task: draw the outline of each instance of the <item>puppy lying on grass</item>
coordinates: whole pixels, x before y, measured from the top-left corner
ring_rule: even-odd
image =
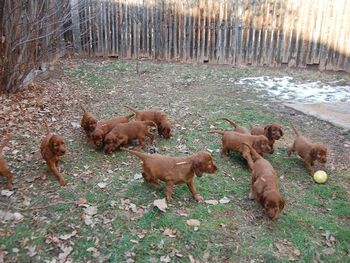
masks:
[[[171,135],[171,131],[172,127],[170,122],[166,114],[160,111],[154,110],[143,110],[145,111],[138,110],[129,106],[124,106],[134,112],[136,116],[135,115],[135,120],[140,121],[152,121],[156,123],[158,128],[158,134],[163,136],[166,139],[170,139]]]
[[[157,128],[157,125],[152,121],[135,121],[127,123],[122,123],[117,125],[105,136],[104,143],[104,149],[107,154],[109,154],[118,149],[122,145],[124,145],[133,140],[137,139],[142,148],[145,146],[145,137],[149,137],[153,144],[154,136],[149,130],[151,126]]]
[[[127,116],[120,116],[112,118],[111,119],[98,121],[96,127],[92,133],[91,134],[91,138],[93,142],[97,148],[103,148],[105,136],[117,125],[123,123],[128,123],[130,119],[130,118],[134,116],[134,114],[131,114]]]

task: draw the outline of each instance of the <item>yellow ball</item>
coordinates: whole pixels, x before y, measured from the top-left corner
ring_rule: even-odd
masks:
[[[325,183],[327,179],[327,175],[325,171],[320,170],[315,172],[313,178],[314,176],[314,179],[317,183],[321,184]]]

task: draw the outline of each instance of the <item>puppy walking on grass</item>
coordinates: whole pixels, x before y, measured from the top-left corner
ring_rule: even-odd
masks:
[[[46,127],[47,131],[47,135],[45,137],[42,141],[40,147],[40,151],[42,156],[46,163],[49,170],[56,178],[61,186],[65,186],[66,184],[65,180],[62,174],[59,172],[58,167],[58,160],[59,162],[61,156],[63,156],[66,152],[67,148],[65,143],[62,137],[56,134],[50,132],[50,129],[47,123],[45,122]]]
[[[312,177],[315,171],[314,168],[315,161],[317,161],[323,164],[327,162],[327,148],[324,146],[320,144],[316,144],[312,143],[305,137],[301,135],[300,134],[294,126],[292,123],[291,126],[296,136],[294,142],[292,146],[288,148],[288,156],[295,152],[303,159],[305,168]]]
[[[249,144],[243,143],[244,145],[248,147],[251,153],[254,163],[252,167],[252,172],[251,191],[249,195],[249,199],[255,199],[264,209],[265,214],[271,219],[274,220],[278,218],[285,205],[285,200],[281,196],[279,191],[278,182],[278,177],[276,172],[270,163],[257,153]]]
[[[157,189],[160,188],[159,180],[166,182],[166,200],[171,202],[174,185],[179,184],[186,183],[194,199],[198,201],[204,200],[202,196],[196,192],[194,185],[194,175],[200,177],[205,173],[216,173],[217,168],[209,152],[203,151],[198,152],[186,157],[171,157],[158,154],[147,154],[126,148],[120,148],[134,155],[143,160],[142,175],[145,181],[146,182],[156,187]]]

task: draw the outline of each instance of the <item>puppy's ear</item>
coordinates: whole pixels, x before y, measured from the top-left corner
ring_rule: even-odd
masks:
[[[197,157],[195,157],[194,161],[193,159],[192,168],[193,172],[197,175],[195,176],[201,177],[203,174],[203,172],[201,168],[201,162],[199,158]]]
[[[316,160],[317,159],[318,149],[316,148],[312,148],[310,152],[310,156],[311,160]]]
[[[264,132],[267,138],[271,138],[272,125],[268,125],[264,127]]]
[[[255,140],[252,145],[252,146],[256,151],[257,152],[260,154],[262,151],[262,146],[261,148],[262,141],[260,140]]]
[[[282,211],[285,205],[285,201],[282,197],[280,200],[279,206],[279,210]]]
[[[54,136],[52,136],[49,141],[48,145],[50,150],[53,152],[57,151],[56,150],[55,147],[56,149],[56,142],[54,138],[52,137]]]
[[[285,135],[284,134],[283,130],[281,126],[279,126],[279,130],[280,130],[281,137]]]

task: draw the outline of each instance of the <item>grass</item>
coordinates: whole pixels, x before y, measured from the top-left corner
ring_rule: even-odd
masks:
[[[189,262],[190,256],[200,261],[217,262],[246,262],[251,260],[273,262],[288,261],[287,252],[301,262],[308,262],[320,259],[326,262],[347,262],[350,240],[349,220],[350,216],[349,193],[342,181],[347,173],[339,171],[324,185],[316,185],[306,173],[300,160],[296,155],[288,159],[285,145],[281,144],[274,154],[266,157],[273,165],[281,177],[280,189],[287,202],[284,212],[278,222],[272,222],[263,215],[261,207],[248,199],[250,176],[246,164],[240,156],[232,153],[228,162],[219,156],[220,136],[207,133],[212,129],[232,129],[230,125],[220,118],[228,117],[247,127],[251,124],[277,122],[287,126],[293,117],[284,113],[277,113],[275,108],[253,91],[243,90],[232,81],[251,76],[293,74],[296,78],[300,72],[281,72],[258,69],[236,69],[203,65],[159,64],[145,62],[140,65],[141,74],[136,74],[136,64],[131,61],[76,61],[73,65],[63,67],[62,79],[80,90],[82,96],[89,95],[94,101],[87,107],[101,118],[129,113],[122,105],[128,104],[141,108],[153,107],[165,109],[175,127],[174,136],[171,140],[158,139],[156,145],[162,154],[177,156],[185,154],[180,151],[184,145],[190,152],[210,149],[219,168],[216,174],[204,176],[195,180],[196,188],[205,198],[219,200],[225,196],[231,200],[228,204],[211,205],[194,202],[186,185],[176,185],[172,203],[164,214],[152,206],[153,200],[164,198],[164,189],[157,190],[133,178],[135,174],[140,172],[141,164],[136,157],[120,152],[107,156],[88,145],[82,133],[77,131],[67,131],[69,155],[65,156],[62,166],[68,182],[68,187],[57,189],[56,182],[51,175],[40,184],[34,181],[28,194],[31,200],[30,211],[22,203],[20,190],[16,193],[21,201],[15,205],[25,217],[20,223],[0,225],[0,249],[6,252],[5,258],[10,261],[27,262],[41,262],[55,258],[61,251],[57,244],[48,241],[48,235],[59,236],[77,231],[77,235],[58,243],[74,248],[70,256],[74,262],[96,261],[103,257],[110,262],[122,262],[129,258],[139,262],[159,262],[161,257],[169,255],[171,262]],[[82,208],[73,203],[83,197],[89,205],[97,206],[98,212],[92,217],[93,225],[85,225]],[[27,173],[29,177],[45,173],[45,167],[39,162]],[[330,244],[335,253],[327,254],[324,250],[328,248],[324,234],[327,230],[335,239]],[[304,126],[304,133],[313,125],[320,128],[324,123],[306,116],[311,126]],[[185,224],[187,219],[197,219],[202,223],[197,230]],[[35,246],[37,254],[33,258],[28,257],[28,246]],[[176,231],[176,237],[170,237],[163,234],[166,227]],[[100,181],[108,184],[104,190],[97,186]],[[18,138],[22,143],[31,144],[31,139]],[[285,251],[278,250],[275,244],[283,244]],[[291,139],[293,134],[285,134],[286,139]],[[95,255],[90,248],[94,248],[99,252]],[[36,208],[50,204],[46,209]],[[17,247],[19,252],[12,252]]]

